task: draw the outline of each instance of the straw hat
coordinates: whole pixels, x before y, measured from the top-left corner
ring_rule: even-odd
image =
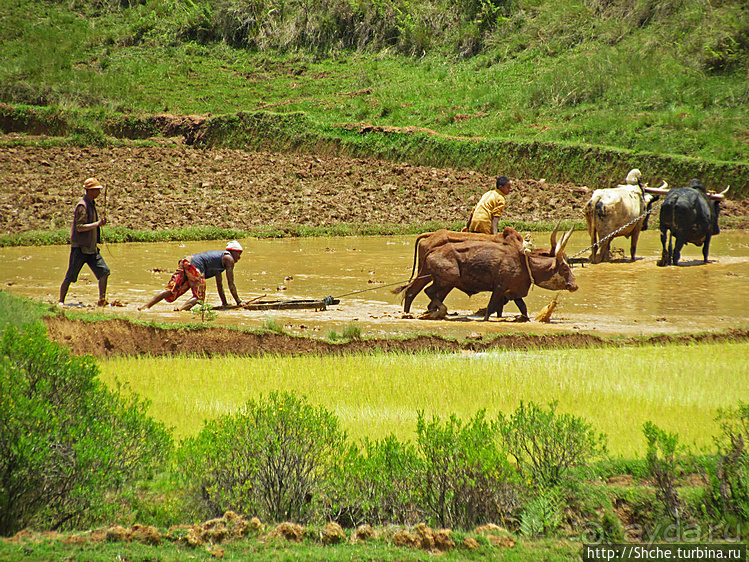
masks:
[[[84,183],[84,187],[86,190],[97,189],[102,189],[103,187],[98,181],[96,178],[91,177],[91,178],[86,179]]]

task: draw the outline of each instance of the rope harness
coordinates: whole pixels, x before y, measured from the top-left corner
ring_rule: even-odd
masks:
[[[659,208],[663,203],[665,201],[661,201],[652,208],[646,211],[634,219],[625,224],[606,236],[582,250],[569,257],[571,258],[575,258],[597,246],[599,246],[603,243],[616,235],[620,232],[643,218]]]
[[[532,251],[532,243],[529,238],[525,238],[523,242],[523,247],[522,251],[525,257],[525,261],[529,276],[531,281],[530,291],[536,284],[535,280],[533,276],[530,264],[530,255]]]

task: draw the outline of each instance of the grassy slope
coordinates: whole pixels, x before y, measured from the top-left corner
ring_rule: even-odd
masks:
[[[55,3],[2,0],[4,14],[0,16],[0,100],[16,104],[47,105],[64,109],[91,108],[100,115],[112,112],[156,112],[224,114],[265,109],[280,112],[303,111],[316,123],[364,122],[385,126],[425,127],[446,135],[527,142],[560,142],[732,162],[749,163],[749,89],[745,56],[749,42],[749,16],[737,0],[726,0],[715,7],[695,0],[665,5],[616,1],[609,4],[520,0],[507,6],[506,18],[480,36],[482,47],[475,56],[461,57],[456,33],[477,34],[468,24],[446,26],[447,39],[439,45],[434,37],[422,57],[405,56],[390,48],[374,52],[337,49],[335,41],[311,54],[299,48],[285,53],[237,48],[217,40],[200,43],[188,40],[201,6],[209,14],[200,25],[219,25],[218,8],[207,0],[192,5],[152,0],[121,10],[104,2]],[[276,34],[292,34],[293,13],[288,21],[263,23],[289,26]],[[421,3],[410,4],[417,17]],[[451,157],[460,160],[460,145]]]

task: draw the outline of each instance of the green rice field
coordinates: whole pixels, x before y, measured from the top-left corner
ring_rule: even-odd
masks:
[[[351,439],[379,439],[392,433],[402,441],[413,440],[418,410],[445,418],[453,413],[465,420],[484,408],[490,418],[513,411],[521,401],[544,405],[557,400],[557,411],[579,415],[608,437],[609,451],[614,457],[643,458],[646,447],[641,427],[648,420],[665,430],[679,434],[681,444],[709,449],[718,430],[714,419],[718,409],[749,401],[749,343],[727,343],[592,349],[562,349],[453,354],[378,354],[341,356],[261,357],[257,358],[180,356],[175,358],[127,357],[100,361],[101,377],[109,386],[118,382],[151,401],[151,414],[173,428],[177,439],[198,433],[204,421],[236,411],[246,401],[277,390],[298,392],[335,413]]]

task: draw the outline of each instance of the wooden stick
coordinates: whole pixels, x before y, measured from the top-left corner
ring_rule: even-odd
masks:
[[[240,305],[230,304],[213,307],[213,310],[231,310],[244,307],[244,305],[254,302],[268,295],[265,294],[254,298],[244,302]]]
[[[264,295],[259,296],[244,302],[242,306],[246,305],[261,299],[267,296],[267,294],[262,294]]]

